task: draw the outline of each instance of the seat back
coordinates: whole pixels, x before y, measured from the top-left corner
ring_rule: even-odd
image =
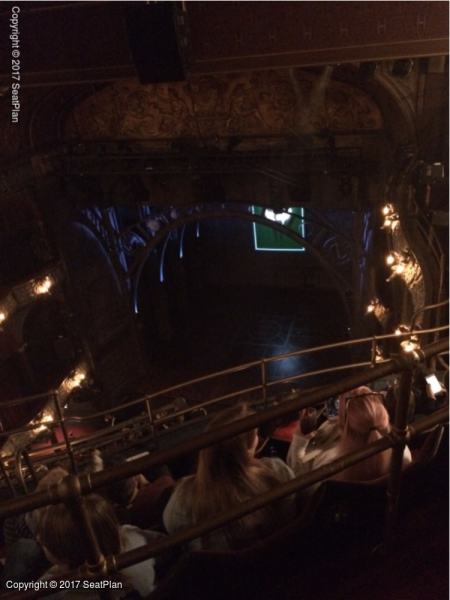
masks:
[[[437,425],[426,433],[426,436],[420,448],[417,452],[415,456],[412,464],[416,466],[419,465],[425,465],[431,463],[436,457],[440,447],[444,433],[444,429],[443,425]]]
[[[387,494],[389,479],[388,474],[376,480],[365,482],[345,482],[329,480],[323,484],[325,488],[322,498],[321,506],[317,509],[317,518],[322,529],[328,529],[329,535],[344,538],[359,538],[372,536],[376,539],[381,537],[383,530],[387,500]],[[428,432],[414,460],[403,469],[400,491],[399,514],[405,513],[425,501],[432,499],[434,493],[433,462],[438,452],[445,428],[439,425]]]
[[[315,561],[324,559],[327,555],[335,556],[346,542],[352,544],[356,541],[361,541],[371,550],[382,538],[384,530],[386,500],[389,477],[386,475],[376,480],[356,483],[329,480],[322,484],[308,500],[301,515],[290,524],[263,540],[244,549],[233,551],[203,551],[186,552],[147,600],[226,600],[249,599],[269,586],[273,581],[282,579],[283,570],[294,556],[302,556],[302,564],[307,570],[309,565],[313,566]],[[417,486],[416,473],[426,472],[437,453],[442,438],[443,428],[439,425],[428,434],[415,461],[405,468],[402,475],[401,499],[410,495],[417,498]],[[408,503],[400,503],[404,508]]]
[[[400,501],[399,510],[401,514],[408,512],[426,502],[435,500],[442,495],[443,489],[443,483],[435,467],[436,458],[443,439],[444,429],[443,425],[438,425],[426,433],[427,434],[420,448],[415,455],[412,462],[405,467],[402,474]]]
[[[318,508],[316,517],[318,534],[330,541],[330,548],[336,542],[343,543],[347,540],[352,542],[356,539],[373,539],[378,541],[382,536],[388,485],[388,475],[369,482],[347,482],[328,480],[323,485],[324,489],[321,504]]]
[[[292,557],[308,548],[308,556],[312,559],[314,555],[312,549],[316,538],[314,534],[315,520],[315,512],[320,503],[323,491],[321,487],[311,496],[302,513],[290,524],[262,540],[246,548],[233,551],[224,551],[204,550],[188,552],[184,556],[148,597],[149,600],[214,600],[247,599],[260,592],[281,576],[282,570]],[[321,550],[317,543],[317,553]]]

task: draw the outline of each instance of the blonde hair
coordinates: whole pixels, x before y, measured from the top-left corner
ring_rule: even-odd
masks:
[[[196,474],[187,479],[185,484],[183,501],[193,522],[200,521],[204,518],[221,513],[249,499],[276,487],[280,482],[277,476],[251,453],[257,433],[254,429],[222,441],[199,452],[198,464]],[[273,504],[224,526],[223,530],[232,548],[244,545],[246,539],[250,539],[274,528],[277,510]],[[243,418],[252,414],[246,404],[239,404],[218,414],[208,425],[207,430],[212,430]],[[207,536],[203,540],[203,545],[207,547],[209,543]]]
[[[365,386],[355,389],[347,395],[341,411],[341,401],[340,405],[340,424],[343,420],[343,427],[341,439],[338,446],[338,456],[343,456],[351,452],[365,448],[369,444],[381,438],[389,432],[389,416],[380,396]],[[349,481],[362,481],[375,479],[387,473],[389,469],[391,450],[389,449],[369,458],[337,474],[333,479]]]
[[[65,504],[57,504],[46,506],[39,515],[39,540],[47,553],[60,564],[72,569],[78,568],[86,562],[85,552],[79,536],[78,527]],[[101,552],[105,556],[121,553],[122,548],[121,529],[113,507],[106,499],[97,494],[90,494],[82,497],[82,504],[90,521]]]

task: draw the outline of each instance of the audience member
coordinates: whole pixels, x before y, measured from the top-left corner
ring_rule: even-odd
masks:
[[[13,544],[20,539],[34,539],[36,534],[36,528],[35,513],[32,511],[27,513],[23,513],[15,516],[6,518],[3,525],[3,535],[7,553]],[[57,483],[69,474],[68,471],[61,467],[55,467],[46,473],[38,483],[36,492]]]
[[[87,559],[78,531],[78,527],[65,504],[48,505],[39,511],[38,538],[48,559],[54,565],[43,575],[42,580],[63,577],[66,573],[83,565]],[[130,525],[120,526],[112,505],[107,499],[98,494],[90,494],[82,498],[83,507],[91,524],[101,552],[105,557],[114,555],[140,547],[160,537],[160,533],[145,531]],[[156,583],[155,568],[155,559],[152,558],[127,568],[117,575],[117,580],[122,582],[124,587],[117,596],[123,597],[125,591],[136,590],[142,597],[146,597],[154,588]],[[77,590],[64,590],[55,596],[67,600],[73,597],[84,597],[87,591],[81,588]],[[107,579],[114,580],[116,576],[110,575]]]
[[[317,428],[317,423],[312,424],[316,418],[310,419],[310,411],[315,411],[315,409],[308,408],[302,410],[300,416],[302,434],[308,441],[304,449],[305,453],[303,459],[303,463],[313,459],[322,452],[335,448],[337,445],[341,436],[341,428],[338,415],[333,413],[331,414],[325,413],[325,419]],[[291,466],[296,463],[292,455],[295,449],[294,445],[290,444],[286,454],[286,462]],[[292,442],[293,436],[299,432],[299,422],[297,422],[295,427],[291,431],[290,441]]]
[[[339,407],[339,426],[341,430],[341,436],[337,444],[330,448],[319,452],[305,461],[306,448],[314,432],[307,435],[303,434],[300,421],[292,441],[288,456],[288,463],[294,471],[297,476],[311,471],[349,453],[363,448],[390,432],[389,417],[381,396],[368,388],[363,386],[345,395],[341,395]],[[389,469],[391,448],[357,464],[336,475],[334,479],[353,481],[364,481],[377,478],[387,473]],[[403,460],[405,465],[411,461],[411,454],[409,448],[405,447]]]
[[[50,565],[41,547],[36,541],[38,509],[36,510],[5,519],[3,529],[6,552],[6,556],[3,574],[3,581],[22,582],[35,581],[48,569]],[[40,491],[52,485],[56,484],[69,474],[64,468],[58,467],[52,469],[39,481],[36,491]]]
[[[162,523],[162,514],[176,483],[174,479],[167,475],[163,475],[151,482],[143,475],[139,474],[113,483],[105,487],[102,491],[115,506],[117,516],[121,524],[131,524],[143,529],[150,528]],[[126,463],[126,460],[113,457],[102,457],[97,454],[95,460],[96,465],[95,470],[109,469]]]
[[[260,459],[255,458],[255,450],[259,440],[255,429],[222,441],[199,452],[196,474],[182,479],[176,487],[164,511],[163,518],[166,529],[170,534],[214,515],[218,515],[247,500],[268,491],[293,478],[292,470],[281,459],[268,457]],[[193,548],[232,549],[242,547],[268,534],[291,520],[295,513],[295,498],[289,497],[250,514],[194,541],[189,545]],[[205,429],[210,431],[245,417],[251,414],[245,404],[239,404],[218,414]]]

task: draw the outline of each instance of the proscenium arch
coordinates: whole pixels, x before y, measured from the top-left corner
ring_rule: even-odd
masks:
[[[347,300],[346,292],[352,292],[348,283],[333,267],[312,244],[299,234],[282,225],[258,215],[248,213],[228,211],[223,212],[215,211],[201,212],[181,217],[175,221],[165,224],[163,228],[152,238],[148,242],[143,250],[139,252],[129,272],[129,276],[133,278],[133,306],[137,305],[137,296],[138,288],[143,267],[148,257],[160,242],[174,230],[179,228],[202,220],[218,218],[242,219],[247,221],[256,222],[269,227],[291,238],[311,252],[315,259],[327,270],[335,284],[342,301],[347,317],[349,324],[351,321],[351,312]]]

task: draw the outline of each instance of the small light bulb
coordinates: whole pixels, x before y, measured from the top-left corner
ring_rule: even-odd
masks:
[[[395,257],[391,254],[389,254],[386,259],[386,261],[388,265],[392,265],[395,261]]]
[[[37,284],[35,287],[35,293],[38,294],[43,294],[48,293],[52,285],[52,280],[48,277],[46,277],[42,282]]]
[[[404,272],[405,270],[405,265],[403,264],[399,264],[395,266],[395,272],[398,274],[400,274]]]
[[[403,342],[401,345],[405,352],[409,352],[413,351],[416,347],[416,344],[415,344],[410,341],[406,342]]]
[[[4,312],[0,312],[0,323],[4,321],[6,318],[6,316]]]

